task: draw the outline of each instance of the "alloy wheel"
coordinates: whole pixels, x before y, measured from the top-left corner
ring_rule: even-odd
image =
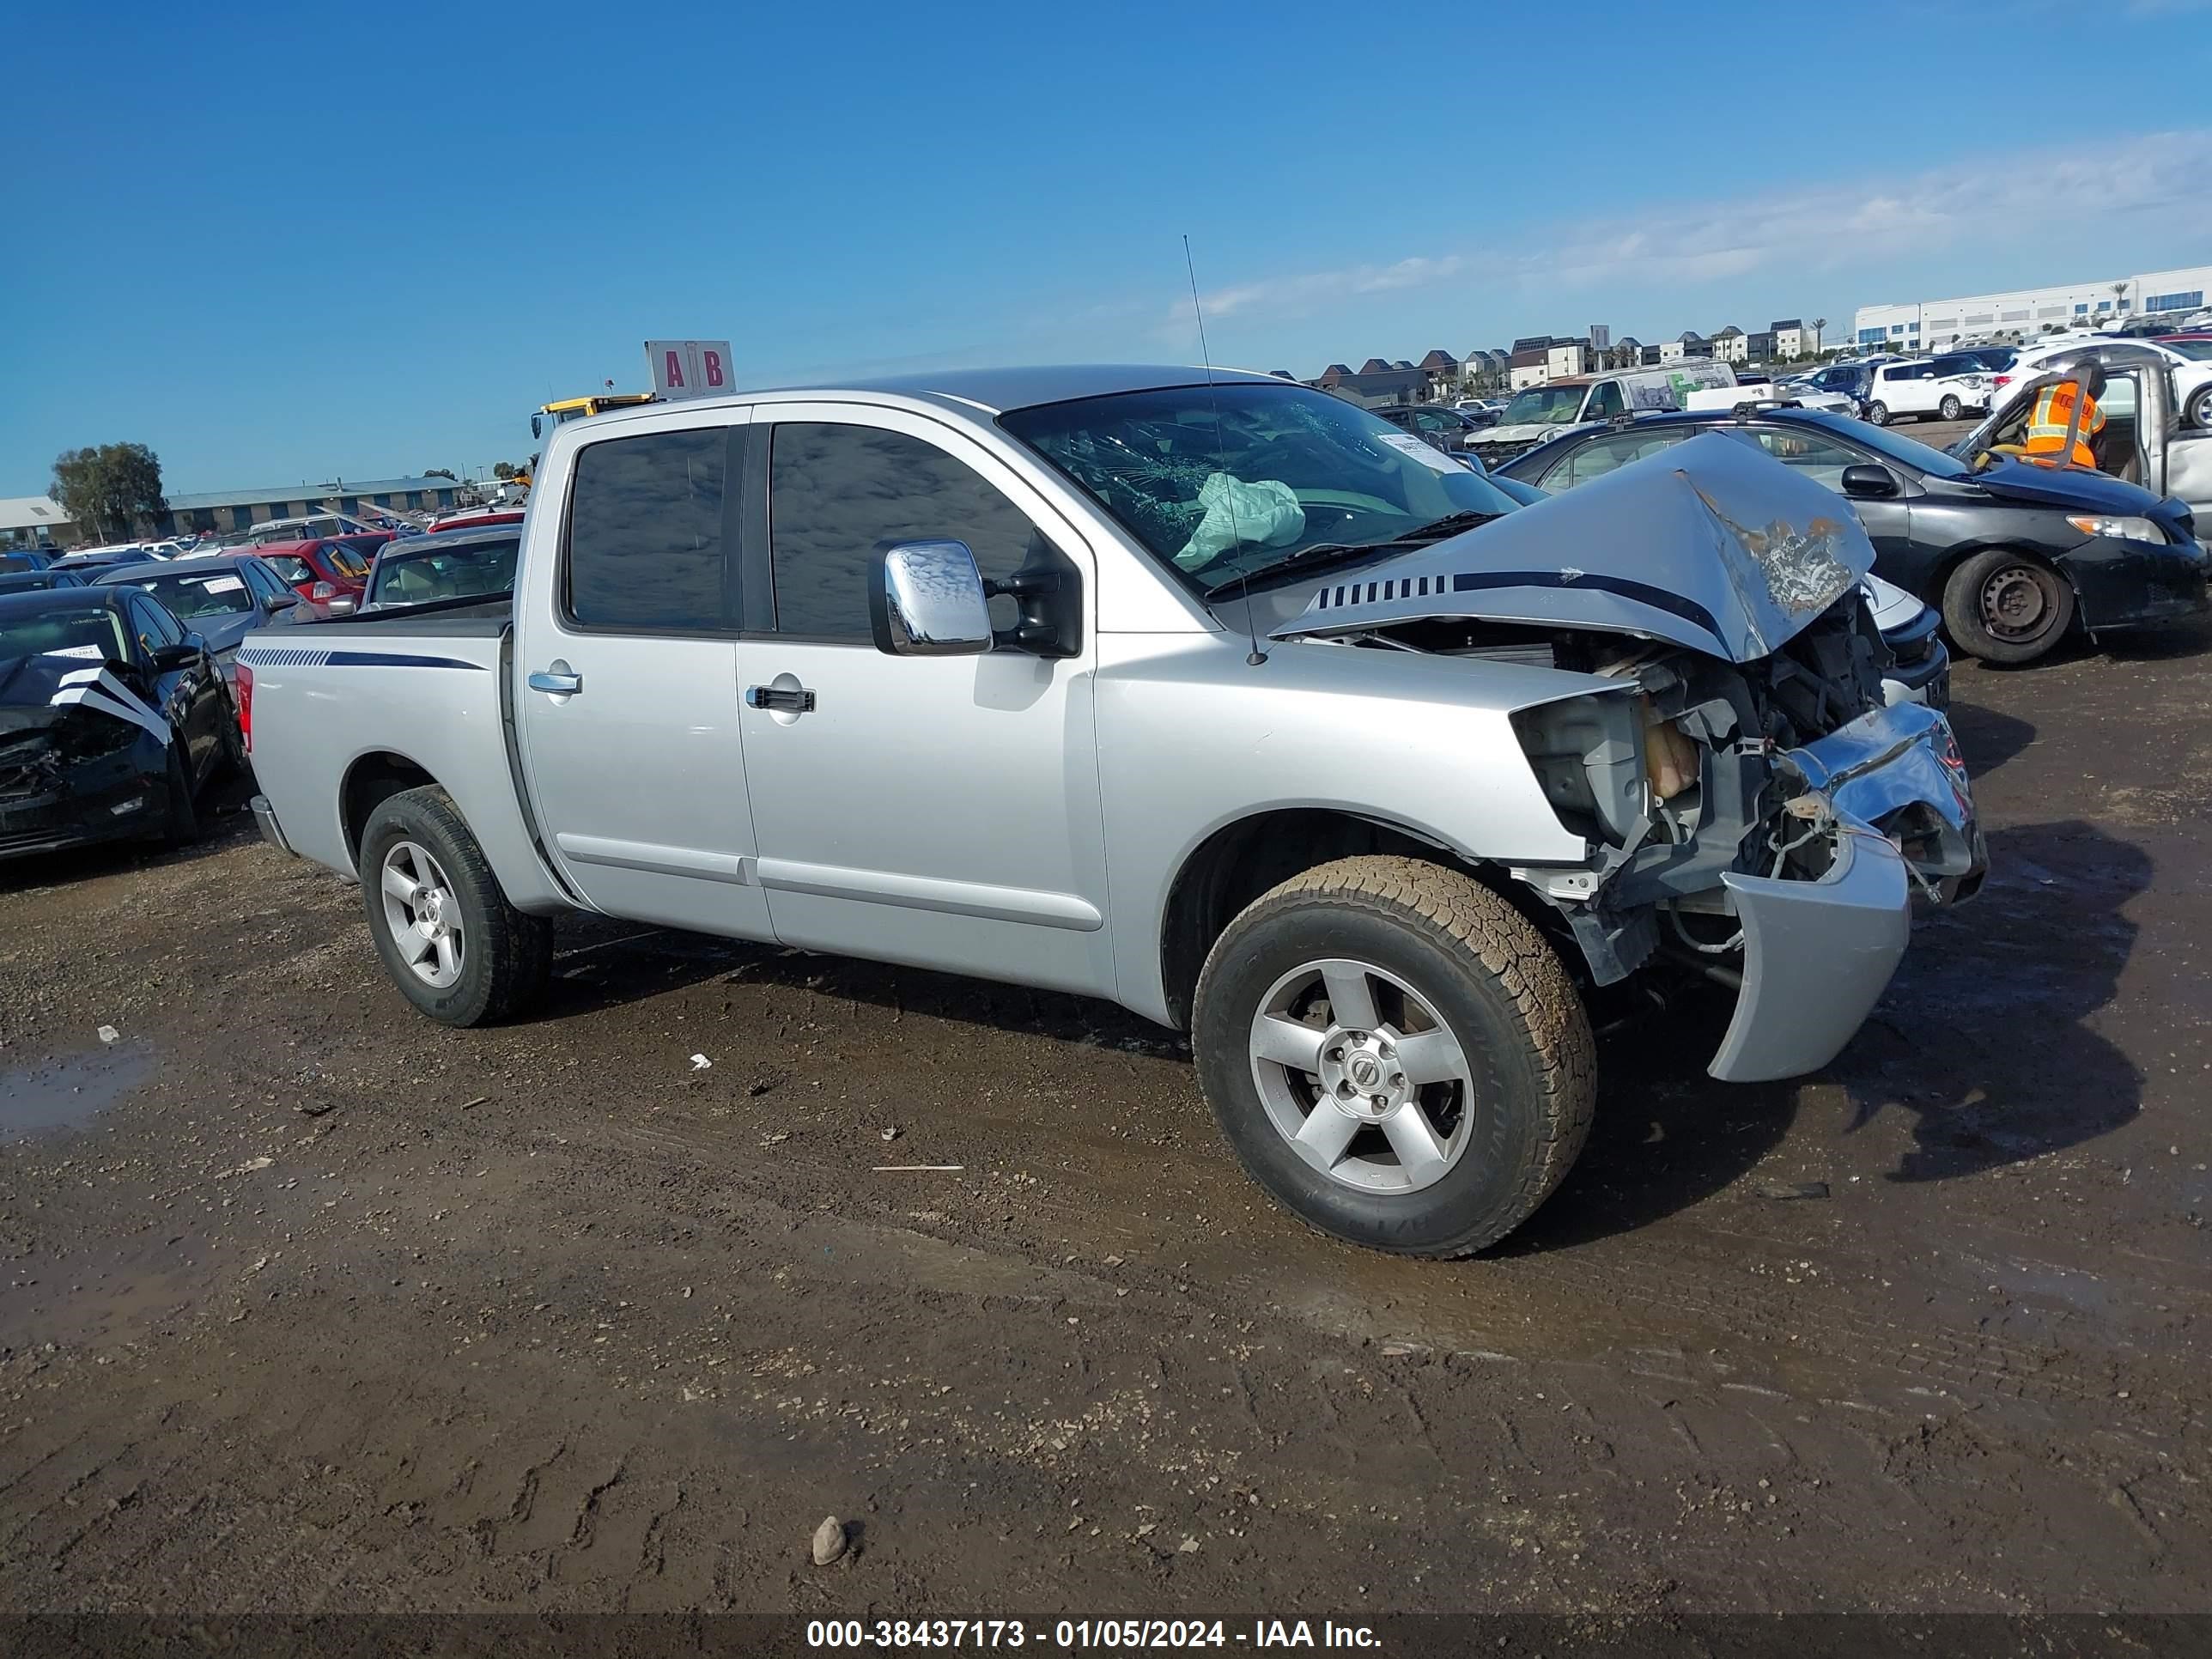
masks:
[[[1443,1178],[1463,1157],[1471,1138],[1473,1074],[1460,1043],[1425,997],[1402,979],[1370,963],[1334,957],[1304,963],[1279,979],[1259,1006],[1250,1024],[1249,1051],[1253,1074],[1269,1121],[1302,1159],[1334,1181],[1364,1192],[1385,1194],[1416,1192]]]
[[[394,843],[384,856],[379,878],[384,913],[390,934],[412,973],[433,989],[447,989],[459,980],[465,957],[465,937],[460,905],[449,878],[434,857],[417,842],[404,840]]]

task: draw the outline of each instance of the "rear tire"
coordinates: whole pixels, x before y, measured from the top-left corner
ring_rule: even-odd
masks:
[[[1869,422],[1878,427],[1886,427],[1890,422],[1890,412],[1886,404],[1876,400],[1868,405],[1865,417]]]
[[[1969,654],[1985,662],[2006,665],[2025,664],[2044,656],[2068,634],[2075,615],[2075,595],[2064,575],[2036,557],[2007,550],[1994,548],[1968,558],[1954,571],[1945,585],[1942,608],[1946,626],[1956,643]]]
[[[1436,1258],[1469,1255],[1500,1240],[1539,1207],[1574,1161],[1587,1134],[1595,1098],[1595,1048],[1586,1014],[1565,968],[1534,927],[1497,895],[1466,874],[1409,858],[1364,855],[1325,864],[1279,885],[1241,912],[1212,945],[1197,985],[1192,1035],[1201,1083],[1222,1131],[1250,1176],[1301,1220],[1340,1239],[1394,1253]]]
[[[1962,407],[1960,401],[1956,396],[1947,394],[1940,402],[1938,412],[1940,418],[1946,422],[1954,422],[1960,417]]]
[[[550,977],[553,933],[550,921],[519,911],[508,902],[475,838],[444,791],[424,786],[392,795],[374,811],[362,835],[357,862],[370,930],[387,972],[404,995],[421,1012],[444,1024],[463,1028],[505,1018],[522,1011],[542,994]],[[386,865],[397,853],[399,868],[418,875],[413,900],[386,890]],[[451,941],[450,956],[439,941]]]

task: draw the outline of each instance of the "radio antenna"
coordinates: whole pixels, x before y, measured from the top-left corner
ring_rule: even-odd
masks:
[[[1208,391],[1217,447],[1217,470],[1226,476],[1225,442],[1221,424],[1218,403],[1188,236],[1185,233],[1182,240]],[[1256,624],[1249,599],[1249,566],[1240,574],[1240,601],[1245,605],[1249,647],[1247,661],[1249,665],[1261,665],[1267,659],[1257,644]],[[1228,497],[1232,533],[1240,543],[1242,538],[1237,526],[1233,493]]]

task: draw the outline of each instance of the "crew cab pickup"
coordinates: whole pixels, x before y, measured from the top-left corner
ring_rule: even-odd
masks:
[[[542,457],[510,599],[451,601],[253,635],[240,654],[264,836],[362,884],[367,921],[391,978],[427,1016],[460,1026],[519,1014],[549,980],[553,918],[572,910],[1089,994],[1190,1033],[1199,1077],[1224,1135],[1256,1181],[1300,1218],[1340,1237],[1405,1254],[1459,1255],[1498,1240],[1534,1210],[1577,1154],[1594,1107],[1591,1000],[1626,981],[1719,980],[1735,994],[1714,1075],[1775,1079],[1826,1066],[1858,1028],[1906,949],[1911,902],[1966,897],[1985,866],[1966,772],[1942,712],[1883,700],[1887,654],[1859,595],[1874,550],[1832,494],[1727,436],[1700,436],[1535,506],[1346,401],[1271,377],[1167,368],[1028,368],[643,406],[560,426]]]

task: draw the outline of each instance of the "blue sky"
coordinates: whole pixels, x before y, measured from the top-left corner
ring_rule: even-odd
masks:
[[[1759,5],[1247,6],[587,5],[188,8],[117,0],[90,40],[81,10],[26,7],[8,27],[11,58],[39,66],[36,118],[9,122],[0,196],[12,242],[0,287],[0,496],[43,491],[61,448],[128,438],[154,446],[176,491],[483,466],[528,453],[527,410],[549,398],[641,383],[647,336],[729,337],[740,385],[987,362],[1196,359],[1180,236],[1191,234],[1216,362],[1315,374],[1329,361],[1421,356],[1601,323],[1640,337],[1825,314],[1833,337],[1857,304],[2212,261],[2212,8],[2194,0],[2142,0],[2104,11],[2045,4],[1829,7],[1808,15]],[[1765,93],[1760,66],[1796,57],[1806,72]],[[1855,67],[1856,50],[1893,52],[1895,69]]]

